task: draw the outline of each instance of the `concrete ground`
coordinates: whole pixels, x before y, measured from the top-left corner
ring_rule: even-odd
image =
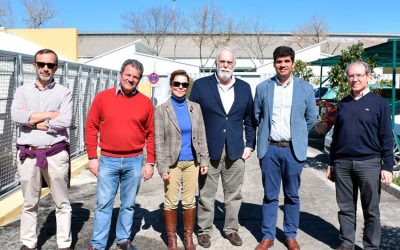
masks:
[[[321,151],[322,147],[321,140],[310,140],[309,158],[302,174],[300,227],[298,231],[298,240],[302,249],[313,250],[333,249],[339,246],[337,213],[338,209],[336,204],[334,184],[325,178],[325,173],[327,158]],[[260,226],[262,217],[261,208],[263,193],[260,168],[255,153],[247,162],[243,190],[243,202],[239,217],[240,226],[239,233],[243,240],[243,246],[239,247],[232,246],[221,234],[224,220],[224,209],[222,189],[220,185],[216,198],[214,226],[211,249],[254,249],[261,237]],[[150,181],[143,182],[137,198],[137,206],[133,230],[133,242],[140,250],[155,249],[166,249],[166,237],[162,221],[163,183],[157,172]],[[85,169],[81,174],[73,179],[70,191],[70,199],[73,210],[72,232],[74,249],[86,249],[90,241],[93,216],[96,200],[96,178]],[[381,208],[382,234],[382,242],[381,249],[400,249],[400,204],[399,199],[382,191]],[[50,194],[40,201],[38,220],[38,249],[56,249],[55,211]],[[0,245],[5,249],[19,249],[19,217],[13,221],[0,228]],[[281,197],[277,229],[277,237],[274,249],[286,249],[282,229],[283,214],[282,210],[283,200]],[[362,210],[358,210],[356,249],[362,249],[362,229],[363,225]],[[179,249],[184,249],[181,241],[183,232],[182,221],[180,217],[178,228],[179,237],[178,239]],[[115,224],[119,202],[117,197],[114,210],[111,232],[115,232]],[[117,249],[114,242],[115,234],[111,233],[109,239],[109,249]],[[199,245],[196,249],[203,249]],[[194,240],[197,245],[196,236]]]

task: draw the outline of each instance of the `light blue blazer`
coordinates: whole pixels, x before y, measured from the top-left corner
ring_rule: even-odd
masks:
[[[308,134],[309,130],[315,125],[317,117],[317,111],[313,88],[311,84],[299,78],[294,77],[293,84],[293,92],[291,113],[290,124],[291,138],[294,154],[297,160],[302,161],[307,160]],[[254,102],[254,115],[256,123],[258,127],[257,138],[257,155],[259,159],[263,158],[267,152],[269,144],[269,139],[270,135],[274,93],[274,88],[277,83],[277,77],[273,77],[260,83],[256,88],[256,92]]]

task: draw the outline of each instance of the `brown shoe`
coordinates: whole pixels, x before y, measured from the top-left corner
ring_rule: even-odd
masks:
[[[201,247],[205,248],[209,248],[211,245],[210,235],[206,234],[200,234],[197,236],[198,242],[198,243]]]
[[[242,241],[240,237],[237,232],[233,232],[229,234],[224,234],[224,237],[228,239],[232,245],[236,246],[240,246],[242,245]]]
[[[266,239],[263,240],[256,246],[255,250],[267,250],[274,245],[274,240]]]
[[[288,249],[291,250],[300,250],[300,247],[296,239],[292,238],[287,238],[286,240]]]

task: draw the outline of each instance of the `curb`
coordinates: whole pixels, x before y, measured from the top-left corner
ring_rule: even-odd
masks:
[[[388,186],[386,186],[386,185],[382,183],[381,188],[381,189],[394,196],[400,199],[400,187],[392,183]]]
[[[20,215],[22,209],[23,201],[23,197],[22,192],[20,187],[4,197],[0,199],[0,208],[1,206],[0,215],[0,226],[3,226],[13,221],[16,217]],[[86,169],[88,161],[86,153],[76,158],[71,161],[71,179],[79,175],[82,170]],[[50,192],[49,188],[43,188],[41,192],[41,198],[47,196]]]

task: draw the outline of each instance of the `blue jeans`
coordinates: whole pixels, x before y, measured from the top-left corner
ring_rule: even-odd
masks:
[[[300,205],[300,201],[298,193],[300,186],[300,180],[301,174],[304,164],[304,162],[297,161],[290,147],[280,147],[273,145],[269,145],[267,153],[260,161],[262,172],[262,178],[264,190],[264,196],[262,208],[263,219],[262,222],[262,227],[263,239],[275,239],[280,187],[282,180],[284,195],[284,214],[283,231],[286,237],[291,238],[295,238],[297,234],[297,230],[299,225]]]
[[[132,227],[134,216],[135,199],[141,183],[143,159],[143,155],[127,158],[118,158],[101,156],[100,160],[99,173],[97,181],[97,200],[93,223],[93,234],[91,243],[95,249],[105,249],[108,239],[112,216],[114,200],[120,183],[120,199],[121,203],[116,228],[116,237],[117,243],[121,243],[127,240],[130,240]]]

